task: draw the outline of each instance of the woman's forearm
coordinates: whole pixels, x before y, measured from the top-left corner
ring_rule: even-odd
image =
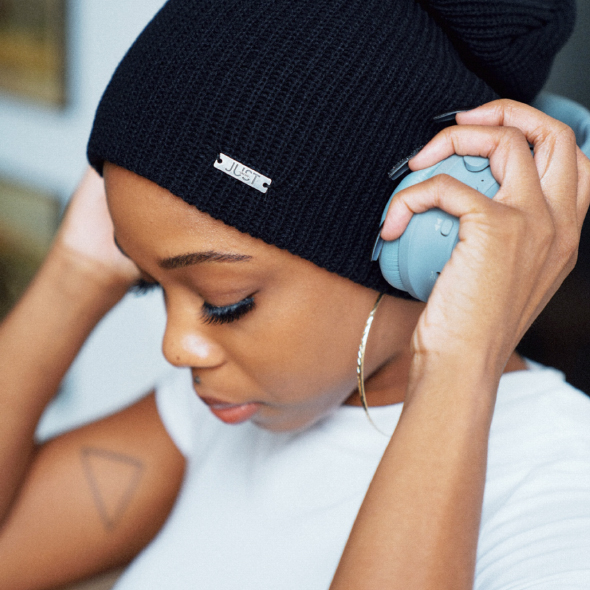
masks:
[[[412,336],[414,356],[403,413],[367,493],[335,575],[332,590],[351,588],[390,590],[465,590],[472,589],[486,470],[488,439],[499,378],[516,345],[575,263],[580,228],[590,202],[590,163],[576,146],[572,130],[531,107],[501,99],[456,116],[457,124],[442,131],[408,163],[412,170],[425,169],[454,153],[473,153],[487,158],[500,188],[491,200],[443,173],[397,192],[388,209],[380,236],[387,241],[399,239],[414,214],[437,207],[460,219],[460,240],[437,282]]]
[[[332,585],[332,590],[355,588],[386,590],[402,589],[407,590],[466,590],[472,588],[486,467],[488,437],[498,381],[486,378],[484,372],[463,359],[440,366],[414,364],[407,400],[399,422],[370,486],[351,533]]]
[[[28,290],[0,327],[0,474],[0,522],[2,522],[29,463],[34,447],[34,430],[43,410],[55,393],[65,373],[88,335],[99,320],[125,294],[121,286],[102,281],[92,264],[64,247],[54,247]]]

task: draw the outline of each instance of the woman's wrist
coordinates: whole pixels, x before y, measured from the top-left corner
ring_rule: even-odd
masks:
[[[427,397],[447,400],[452,399],[453,403],[465,405],[467,409],[475,411],[482,411],[487,415],[492,413],[500,377],[503,370],[503,365],[500,361],[481,351],[475,351],[459,353],[455,351],[444,353],[439,352],[433,353],[422,352],[414,354],[410,369],[409,380],[405,405],[411,404],[414,399]]]
[[[69,248],[58,240],[55,244],[47,257],[41,270],[40,275],[44,274],[49,286],[62,293],[65,297],[77,306],[87,306],[102,315],[112,307],[125,295],[132,283],[127,277],[123,277],[105,264],[82,255]]]

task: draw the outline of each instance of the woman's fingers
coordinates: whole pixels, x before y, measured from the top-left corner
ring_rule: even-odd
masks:
[[[411,169],[419,169],[432,165],[453,154],[485,157],[489,159],[492,175],[502,187],[494,199],[526,209],[539,210],[543,205],[543,199],[538,172],[526,138],[522,131],[513,127],[501,127],[461,125],[448,128],[439,133],[421,152],[410,161]]]
[[[527,141],[522,132],[514,128],[471,126],[454,126],[438,134],[411,162],[412,169],[419,169],[433,165],[452,154],[478,156],[489,158],[492,174],[502,186],[494,201],[519,207],[541,217],[547,215],[538,175]],[[462,198],[458,196],[456,183],[446,191],[444,184],[452,181],[443,175],[437,175],[431,179],[397,193],[390,206],[381,234],[385,240],[397,239],[408,224],[412,214],[421,212],[433,207],[438,207],[457,217],[467,214],[475,207],[486,207],[488,199],[476,191],[461,192]]]
[[[562,221],[567,227],[571,226],[575,209],[572,204],[579,195],[577,188],[578,180],[578,167],[575,135],[571,128],[561,122],[530,106],[509,100],[497,100],[456,116],[459,125],[508,126],[519,129],[534,149],[536,165],[542,188],[550,210],[558,221]]]
[[[507,100],[499,100],[458,115],[457,119],[460,124],[446,129],[439,134],[410,162],[413,170],[434,164],[440,158],[455,153],[462,155],[477,155],[490,158],[491,171],[502,187],[495,200],[530,211],[542,222],[550,215],[558,244],[557,252],[566,252],[578,239],[582,220],[586,214],[590,197],[588,163],[576,146],[574,133],[568,126],[529,106]],[[534,146],[534,163],[526,146],[528,142]],[[538,181],[541,191],[534,186]]]
[[[433,208],[439,208],[459,218],[463,218],[470,214],[485,213],[491,206],[490,199],[456,179],[446,174],[440,174],[420,183],[407,188],[397,193],[391,203],[380,235],[386,240],[393,240],[399,238],[409,223],[413,214],[421,213]]]
[[[459,125],[469,125],[503,127],[513,127],[521,130],[530,144],[534,146],[540,146],[552,138],[554,139],[563,132],[570,134],[571,130],[567,125],[528,105],[507,99],[500,99],[480,106],[474,109],[457,114],[456,120]]]
[[[389,240],[399,238],[414,214],[436,207],[460,218],[460,242],[438,280],[417,330],[418,341],[436,351],[460,350],[496,350],[501,357],[508,355],[574,266],[581,227],[590,203],[590,161],[577,149],[572,129],[532,108],[510,101],[501,100],[457,116],[459,125],[448,128],[437,135],[410,163],[412,170],[428,167],[453,154],[487,157],[500,189],[492,200],[460,182],[445,175],[439,175],[397,193],[391,203],[382,231],[382,237]],[[534,159],[529,145],[534,145]]]

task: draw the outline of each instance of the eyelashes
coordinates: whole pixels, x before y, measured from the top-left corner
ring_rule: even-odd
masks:
[[[203,321],[207,324],[216,325],[231,323],[240,319],[248,313],[253,310],[255,306],[254,295],[251,295],[236,303],[225,306],[215,306],[205,302],[203,303],[202,312]],[[140,278],[131,286],[130,291],[138,295],[143,295],[153,290],[161,287],[158,283],[150,282]]]
[[[210,324],[223,324],[233,322],[238,320],[248,313],[254,308],[255,304],[253,296],[250,296],[236,303],[226,306],[217,307],[204,302],[203,307],[203,315],[205,323]]]
[[[137,295],[144,295],[160,287],[158,283],[153,282],[149,282],[143,279],[144,278],[140,278],[130,287],[129,292],[133,293]]]

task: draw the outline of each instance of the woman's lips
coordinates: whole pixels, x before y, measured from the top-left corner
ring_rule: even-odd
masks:
[[[258,403],[232,404],[221,401],[214,398],[201,397],[202,401],[207,404],[214,415],[224,422],[230,424],[237,424],[245,421],[251,418],[260,408],[262,404]]]

